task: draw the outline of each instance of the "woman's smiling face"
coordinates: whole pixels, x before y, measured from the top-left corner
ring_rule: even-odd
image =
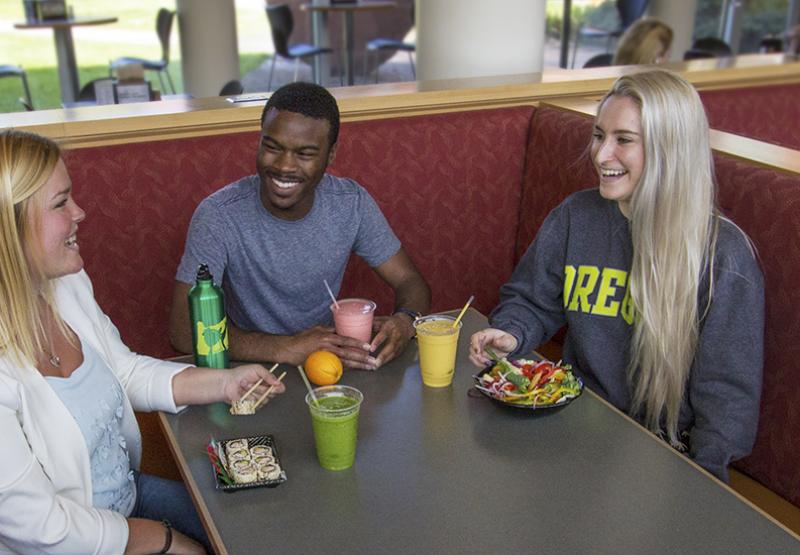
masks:
[[[601,196],[607,199],[617,201],[623,214],[630,216],[630,199],[642,176],[645,160],[640,111],[639,106],[628,96],[612,96],[605,102],[596,119],[591,147],[592,160],[599,176],[599,189]]]
[[[33,232],[31,238],[35,242],[24,249],[30,263],[34,263],[42,270],[44,279],[52,279],[78,272],[83,268],[83,261],[80,254],[76,236],[78,225],[85,217],[85,212],[77,205],[72,197],[72,185],[63,161],[59,160],[52,174],[45,184],[30,199],[33,209],[28,211],[29,227]]]

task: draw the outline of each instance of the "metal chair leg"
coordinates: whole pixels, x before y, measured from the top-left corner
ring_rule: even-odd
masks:
[[[27,78],[26,72],[23,70],[20,76],[22,81],[25,96],[27,103],[26,110],[29,106],[32,111],[33,109],[33,105],[32,98]]]
[[[271,91],[271,83],[272,81],[275,64],[276,54],[273,54],[271,66],[269,75],[267,91]]]
[[[575,40],[573,46],[571,69],[574,69],[575,65],[579,39],[580,35],[583,25],[579,25],[575,36]]]
[[[166,94],[166,86],[162,73],[162,71],[158,70],[157,73],[162,91]]]
[[[166,75],[168,83],[169,83],[172,94],[176,94],[176,89],[167,68],[163,70]]]
[[[414,79],[415,81],[416,79],[415,66],[413,59],[412,52],[408,51],[410,66],[411,64],[412,75]]]

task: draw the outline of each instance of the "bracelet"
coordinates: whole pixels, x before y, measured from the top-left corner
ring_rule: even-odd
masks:
[[[420,313],[404,307],[400,307],[395,310],[392,315],[403,314],[407,315],[412,318],[412,322],[417,319],[421,317]]]
[[[171,524],[168,520],[164,519],[161,521],[165,528],[166,535],[164,547],[158,552],[157,551],[158,555],[167,554],[171,547],[173,534],[172,533],[172,528]]]

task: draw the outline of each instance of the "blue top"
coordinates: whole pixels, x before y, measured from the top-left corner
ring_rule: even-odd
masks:
[[[84,362],[67,378],[47,376],[47,381],[72,415],[85,438],[90,460],[94,507],[113,510],[127,517],[133,511],[136,495],[134,477],[125,440],[121,432],[124,394],[121,386],[111,370],[88,343],[82,342]]]
[[[202,201],[194,213],[189,229],[184,253],[176,275],[178,281],[193,285],[199,263],[207,264],[216,283],[224,288],[227,316],[242,330],[291,335],[314,326],[331,323],[330,300],[323,284],[326,279],[334,293],[338,293],[351,251],[360,256],[373,268],[381,265],[399,251],[400,243],[372,197],[354,181],[325,174],[315,191],[314,202],[310,212],[301,219],[293,221],[279,219],[266,210],[260,198],[260,180],[257,175],[246,177],[217,191]]]

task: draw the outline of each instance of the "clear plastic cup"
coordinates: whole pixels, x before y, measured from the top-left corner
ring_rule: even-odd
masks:
[[[342,336],[356,338],[368,344],[372,337],[372,328],[374,313],[377,305],[372,301],[365,299],[356,298],[337,300],[339,307],[332,303],[330,306],[333,316],[336,333]]]
[[[460,322],[454,327],[455,317],[440,315],[433,315],[420,318],[414,322],[419,350],[419,360],[422,380],[425,385],[431,387],[445,387],[451,385],[454,374],[458,340],[462,323]]]
[[[308,393],[305,398],[310,411],[318,460],[321,466],[328,470],[343,470],[349,468],[354,464],[357,442],[358,419],[363,395],[358,389],[344,385],[333,385],[316,388],[314,392],[317,402]]]

